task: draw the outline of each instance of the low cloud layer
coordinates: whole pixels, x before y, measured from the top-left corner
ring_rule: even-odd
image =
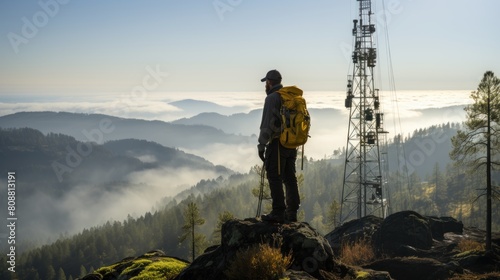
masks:
[[[222,165],[236,172],[245,173],[249,172],[252,166],[262,164],[262,162],[258,156],[257,149],[257,140],[255,140],[255,144],[253,143],[240,144],[230,145],[217,143],[209,145],[201,149],[184,149],[185,152],[201,156],[216,165]]]
[[[52,95],[48,96],[32,95],[6,95],[0,98],[0,116],[23,111],[60,111],[82,113],[98,113],[127,118],[137,118],[149,120],[156,120],[171,121],[186,117],[191,117],[195,114],[203,112],[203,110],[187,112],[170,104],[172,102],[187,99],[206,101],[214,103],[227,108],[238,108],[243,112],[262,108],[265,96],[264,92],[152,92],[142,96],[134,96],[130,94],[102,94]],[[446,107],[466,104],[470,103],[470,91],[465,90],[459,91],[402,91],[397,93],[382,93],[381,98],[383,109],[387,115],[396,115],[402,118],[411,117],[415,110]],[[338,109],[347,113],[348,111],[344,106],[345,92],[334,91],[330,92],[309,91],[305,90],[304,95],[308,103],[308,108],[329,108]]]
[[[101,225],[109,221],[123,221],[129,216],[138,217],[149,211],[154,211],[161,199],[167,197],[171,197],[197,184],[201,179],[216,179],[219,175],[212,171],[192,170],[188,168],[162,168],[131,173],[123,184],[117,187],[108,188],[97,181],[93,184],[81,185],[74,186],[71,191],[65,193],[60,197],[54,197],[46,193],[40,192],[33,193],[28,197],[24,197],[19,205],[19,240],[25,241],[30,240],[35,243],[41,244],[53,241],[63,234],[73,234],[89,228]],[[4,246],[4,240],[0,240],[0,247]]]

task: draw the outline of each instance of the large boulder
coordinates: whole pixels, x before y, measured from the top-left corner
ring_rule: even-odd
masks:
[[[433,243],[432,233],[428,222],[426,218],[414,211],[402,211],[388,216],[382,223],[373,237],[373,246],[377,255],[396,256],[403,256],[412,255],[412,252],[416,250],[427,250],[431,248]]]
[[[432,239],[440,240],[444,240],[444,233],[450,233],[463,234],[463,223],[451,217],[422,216],[415,212],[409,211],[402,211],[388,217],[388,222],[381,218],[373,216],[366,216],[359,219],[349,221],[336,228],[325,236],[333,250],[335,254],[338,254],[342,245],[357,242],[361,240],[371,244],[373,236],[377,236],[377,232],[384,221],[384,232],[389,231],[399,232],[398,237],[402,238],[406,236],[414,240],[413,235],[420,234],[424,234],[419,239],[425,238],[424,246],[415,246],[410,243],[402,242],[407,248],[400,248],[400,253],[407,252],[404,254],[414,254],[419,252],[419,249],[427,249],[431,245],[427,226],[430,230]],[[401,221],[406,221],[407,229],[401,232],[400,230],[405,228],[405,224]],[[416,227],[421,229],[418,233],[412,229]],[[421,242],[416,238],[417,243]],[[379,242],[380,238],[375,241]],[[426,221],[428,225],[424,225]],[[419,226],[416,224],[423,224]]]
[[[442,217],[426,216],[427,220],[431,229],[433,239],[442,240],[444,239],[444,234],[449,232],[456,233],[463,233],[463,229],[464,227],[462,222],[455,219],[451,217]]]
[[[367,243],[371,243],[371,239],[374,234],[379,228],[383,220],[381,217],[371,216],[366,216],[360,219],[352,220],[343,224],[339,227],[335,228],[332,232],[328,233],[325,237],[336,254],[340,254],[339,253],[343,244],[350,244],[355,243],[359,241],[366,241]]]
[[[280,244],[282,253],[286,254],[291,253],[293,260],[291,267],[292,270],[303,271],[317,279],[324,279],[321,275],[320,271],[334,272],[338,275],[349,273],[350,269],[335,262],[333,252],[326,239],[306,223],[278,224],[268,223],[253,219],[247,219],[243,220],[231,220],[225,223],[222,228],[222,232],[221,245],[214,249],[203,254],[194,260],[191,265],[179,274],[175,279],[178,280],[188,279],[192,280],[201,279],[205,280],[226,279],[225,271],[226,271],[239,250],[243,250],[257,244],[266,243],[273,245]]]

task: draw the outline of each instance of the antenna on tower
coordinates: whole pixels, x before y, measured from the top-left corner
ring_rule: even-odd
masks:
[[[340,216],[340,223],[356,218],[360,218],[369,215],[374,215],[386,218],[388,206],[384,191],[386,180],[382,171],[381,158],[385,154],[381,149],[383,145],[384,134],[389,133],[383,129],[383,114],[380,104],[379,90],[375,88],[374,79],[374,68],[377,61],[377,51],[374,45],[375,24],[372,23],[372,11],[371,0],[356,0],[359,4],[359,18],[353,20],[354,49],[352,54],[353,70],[352,75],[348,75],[347,84],[347,95],[344,106],[350,110],[349,117],[345,163]]]

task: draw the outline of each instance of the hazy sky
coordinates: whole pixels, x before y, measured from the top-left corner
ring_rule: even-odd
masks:
[[[302,1],[294,0],[178,0],[174,1],[144,0],[139,1],[65,0],[15,1],[1,0],[0,5],[0,96],[19,92],[34,93],[87,93],[128,92],[141,86],[149,91],[251,91],[263,89],[259,79],[270,69],[277,68],[282,72],[285,84],[296,84],[308,90],[344,90],[349,70],[352,20],[357,14],[357,0]],[[382,14],[387,15],[390,45],[397,89],[475,89],[485,71],[491,70],[500,75],[500,16],[500,0],[373,0],[378,28],[379,54],[382,76],[387,74],[388,61]]]

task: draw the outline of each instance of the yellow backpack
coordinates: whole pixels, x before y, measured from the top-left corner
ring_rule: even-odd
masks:
[[[302,96],[304,91],[295,86],[282,87],[278,92],[281,96],[282,104],[280,112],[281,120],[281,126],[280,143],[287,148],[296,148],[306,143],[309,137],[309,132],[311,121],[309,113],[307,109],[305,100]]]

